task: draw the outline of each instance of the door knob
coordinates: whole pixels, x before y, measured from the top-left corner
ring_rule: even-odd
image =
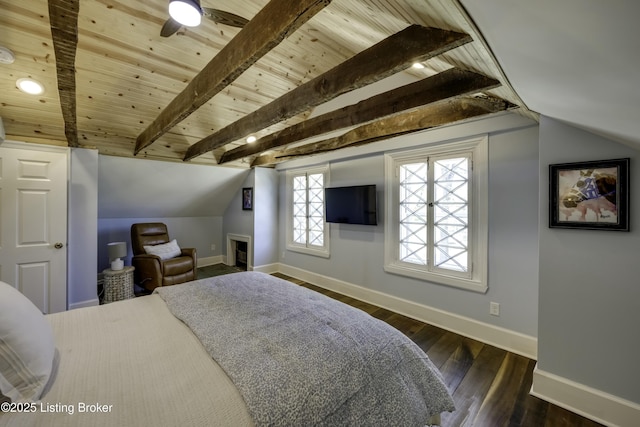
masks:
[[[55,243],[54,247],[57,249],[59,249],[63,248],[64,244],[63,246],[63,243],[57,242],[59,243]]]

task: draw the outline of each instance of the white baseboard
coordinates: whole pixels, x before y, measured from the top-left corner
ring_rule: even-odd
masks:
[[[327,289],[379,306],[429,324],[451,331],[532,359],[537,360],[537,338],[491,325],[431,307],[423,305],[322,275],[284,264],[279,264],[279,272]],[[533,374],[533,385],[530,393],[534,396],[605,425],[613,427],[630,427],[638,425],[640,418],[640,405],[613,395],[589,387],[541,370],[536,367]]]
[[[71,304],[69,304],[69,310],[80,308],[96,306],[100,305],[99,304],[99,300],[100,299],[96,298],[94,299],[88,300]]]
[[[635,403],[550,373],[539,369],[536,365],[533,374],[533,384],[530,394],[544,400],[602,424],[609,426],[629,427],[637,426],[640,419],[640,405]]]
[[[285,264],[279,264],[279,271],[285,274],[324,288],[376,305],[409,317],[456,333],[532,359],[537,360],[537,338],[481,322],[476,320],[410,301],[357,285],[311,272]]]
[[[274,273],[281,272],[279,263],[272,263],[274,264],[270,264],[259,266],[254,266],[251,271],[255,271],[262,272],[268,274],[272,274]]]
[[[217,256],[198,258],[197,261],[197,266],[198,268],[216,264],[223,263],[224,262],[226,257],[225,258],[222,254]]]

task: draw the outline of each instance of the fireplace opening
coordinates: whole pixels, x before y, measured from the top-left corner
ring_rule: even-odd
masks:
[[[245,271],[247,270],[247,262],[248,256],[247,252],[248,248],[248,243],[243,241],[236,241],[235,258],[235,266]]]

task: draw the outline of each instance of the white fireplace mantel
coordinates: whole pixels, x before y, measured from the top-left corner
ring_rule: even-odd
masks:
[[[251,236],[247,235],[242,235],[238,234],[228,233],[226,239],[227,250],[226,263],[228,265],[236,265],[236,248],[237,242],[247,242],[247,271],[253,271],[253,249],[252,240]]]

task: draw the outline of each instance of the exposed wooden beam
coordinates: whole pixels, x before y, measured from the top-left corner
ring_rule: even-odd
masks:
[[[411,84],[380,94],[346,107],[315,117],[272,134],[266,136],[251,144],[246,144],[224,153],[219,160],[220,164],[236,160],[271,149],[348,127],[358,125],[431,103],[459,96],[471,94],[494,88],[500,85],[500,81],[472,72],[453,68]]]
[[[79,147],[77,127],[76,100],[75,60],[78,40],[78,24],[79,0],[49,0],[48,5],[51,31],[56,61],[56,67],[59,97],[64,121],[65,135],[69,147]]]
[[[186,87],[137,138],[134,156],[151,144],[179,122],[183,120],[236,79],[248,68],[317,13],[329,4],[331,0],[271,0],[195,77]]]
[[[347,92],[370,84],[410,67],[415,61],[423,61],[471,41],[471,37],[466,34],[412,25],[354,56],[348,60],[264,106],[189,147],[185,156],[186,161],[262,129],[298,114]]]
[[[252,162],[252,166],[268,166],[298,157],[314,155],[349,147],[354,147],[426,129],[453,123],[492,113],[506,110],[514,106],[510,103],[499,98],[487,97],[479,98],[460,98],[441,102],[372,122],[351,130],[340,136],[294,148],[284,150],[276,153],[259,156]]]

